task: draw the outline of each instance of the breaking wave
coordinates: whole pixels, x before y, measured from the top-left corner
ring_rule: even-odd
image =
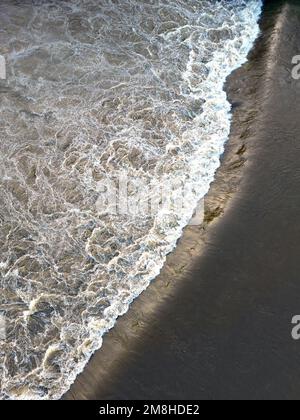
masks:
[[[0,246],[0,310],[6,320],[6,339],[1,341],[0,360],[0,398],[5,399],[58,399],[68,389],[95,350],[101,347],[103,334],[113,327],[117,318],[128,310],[130,304],[160,272],[167,255],[175,246],[199,201],[207,193],[219,164],[230,129],[230,107],[223,88],[227,75],[244,63],[259,30],[257,23],[263,2],[256,0],[209,1],[199,0],[102,0],[50,1],[2,0],[0,6],[0,52],[7,60],[7,81],[1,81],[0,126]],[[143,178],[159,186],[166,179],[175,183],[179,181],[189,186],[188,206],[165,215],[160,209],[155,215],[139,214],[134,217],[115,215],[97,210],[98,182],[125,172],[133,179]]]

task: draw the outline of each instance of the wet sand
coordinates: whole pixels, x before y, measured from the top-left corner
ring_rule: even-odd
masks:
[[[300,54],[300,2],[271,1],[266,3],[261,23],[262,33],[245,66],[234,73],[228,81],[227,90],[234,112],[231,136],[219,171],[206,199],[206,214],[204,226],[187,228],[174,253],[170,255],[162,273],[132,305],[129,311],[105,337],[102,349],[95,354],[64,399],[300,399],[300,342],[293,341],[291,335],[291,318],[300,312],[300,261],[299,257],[300,229],[299,217],[300,199],[299,189],[300,173],[300,119],[300,82],[291,78],[292,56]]]

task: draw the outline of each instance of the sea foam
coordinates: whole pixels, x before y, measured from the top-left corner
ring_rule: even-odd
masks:
[[[1,51],[7,62],[7,81],[1,81],[0,230],[1,313],[6,315],[6,338],[1,341],[0,362],[1,399],[58,399],[69,388],[95,351],[101,347],[103,335],[114,326],[116,319],[127,311],[130,305],[159,273],[168,255],[174,248],[198,203],[208,192],[230,131],[230,107],[223,89],[226,78],[234,69],[242,65],[259,32],[258,21],[262,6],[259,0],[208,1],[190,0],[183,1],[168,0],[164,2],[139,0],[101,1],[85,0],[13,3],[5,0],[0,4]],[[154,214],[117,215],[97,209],[99,183],[125,172],[133,179],[143,178],[156,185],[179,182],[189,186],[188,204],[166,215],[161,208]]]

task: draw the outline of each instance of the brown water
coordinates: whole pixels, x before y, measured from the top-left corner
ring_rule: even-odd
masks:
[[[201,400],[300,400],[300,342],[294,340],[291,333],[293,328],[292,319],[300,310],[299,252],[300,234],[299,214],[300,148],[299,138],[300,128],[300,81],[292,77],[292,59],[300,52],[300,1],[264,1],[263,15],[260,21],[261,34],[245,65],[230,76],[226,88],[230,99],[235,105],[231,134],[219,170],[205,202],[221,205],[227,201],[223,214],[206,229],[188,228],[175,252],[170,256],[161,276],[134,302],[128,312],[105,338],[102,349],[96,354],[65,397],[70,399],[173,400],[190,399]]]
[[[114,325],[116,318],[127,311],[130,304],[158,274],[168,254],[174,247],[198,202],[208,190],[230,129],[230,107],[222,87],[227,75],[244,62],[258,32],[257,20],[261,9],[261,1],[167,1],[162,4],[156,1],[87,1],[20,1],[3,0],[0,6],[0,52],[7,60],[7,80],[0,82],[1,101],[0,184],[0,237],[1,309],[6,319],[6,339],[1,341],[0,366],[1,398],[58,398],[70,385],[95,350],[101,346],[103,334]],[[125,171],[131,179],[146,179],[146,186],[180,182],[188,187],[187,205],[166,214],[159,209],[153,214],[113,215],[98,206],[99,182],[112,179]],[[147,187],[143,199],[148,199]]]

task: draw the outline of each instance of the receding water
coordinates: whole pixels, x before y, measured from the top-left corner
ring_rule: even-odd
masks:
[[[231,71],[243,63],[258,33],[258,19],[262,5],[260,0],[207,1],[197,0],[114,0],[30,1],[2,0],[0,6],[0,52],[7,60],[7,80],[0,82],[1,101],[0,182],[0,256],[1,294],[0,309],[6,318],[6,339],[1,341],[0,366],[1,398],[59,398],[68,388],[94,351],[101,346],[103,334],[113,326],[117,317],[127,311],[130,304],[160,272],[167,254],[172,250],[199,201],[206,193],[217,169],[230,128],[230,107],[223,89],[224,81]],[[99,211],[97,204],[99,196],[98,183],[125,172],[133,179],[148,179],[149,184],[161,185],[166,179],[190,186],[188,205],[166,215],[159,209],[156,214],[114,215]]]

